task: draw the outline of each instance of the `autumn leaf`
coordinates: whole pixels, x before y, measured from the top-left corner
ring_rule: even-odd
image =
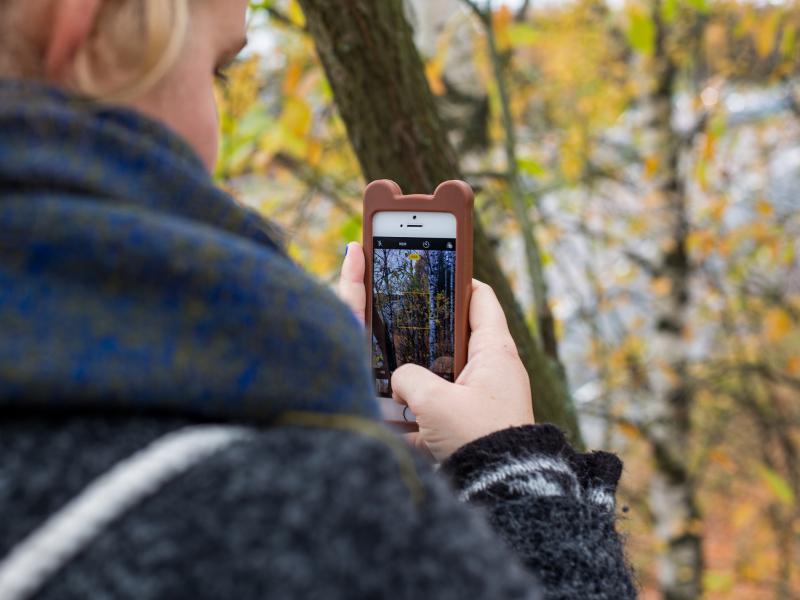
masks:
[[[644,163],[644,174],[646,178],[650,179],[655,175],[658,170],[659,166],[659,159],[657,155],[651,155],[646,157]]]
[[[547,173],[546,169],[538,161],[531,159],[518,159],[517,163],[519,168],[524,173],[536,177],[540,177],[546,175]]]
[[[756,466],[756,471],[762,482],[770,491],[777,500],[788,506],[793,506],[795,501],[794,493],[786,480],[773,470],[766,466],[760,464]]]
[[[759,215],[766,217],[768,217],[772,215],[774,211],[772,204],[765,200],[759,200],[756,204],[756,209]]]
[[[779,24],[780,14],[776,12],[773,12],[765,18],[758,21],[754,35],[755,48],[757,53],[760,58],[765,58],[773,52],[777,38],[777,29]]]
[[[535,28],[530,23],[515,23],[508,28],[508,38],[511,44],[516,47],[530,45],[534,44],[540,39],[539,34]]]
[[[713,570],[705,573],[703,580],[705,588],[710,592],[717,593],[728,593],[733,589],[735,582],[735,578],[734,574],[726,571]]]
[[[444,63],[440,56],[431,60],[426,65],[426,75],[432,91],[435,94],[440,96],[444,94],[446,90],[443,78],[443,69]]]
[[[651,56],[654,50],[655,38],[655,27],[651,18],[642,9],[633,9],[629,14],[629,26],[627,32],[628,41],[633,49],[647,56]]]
[[[767,312],[764,321],[764,331],[766,336],[769,341],[774,342],[780,341],[784,338],[792,331],[793,325],[793,321],[790,315],[783,309],[778,307],[774,307]]]

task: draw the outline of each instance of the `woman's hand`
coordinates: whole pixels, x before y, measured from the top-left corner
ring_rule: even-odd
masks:
[[[486,284],[473,280],[472,297],[470,304],[470,337],[467,364],[455,383],[450,383],[418,365],[407,364],[396,370],[392,378],[392,387],[396,401],[408,405],[417,417],[419,432],[406,435],[410,442],[421,449],[427,449],[438,462],[444,460],[463,445],[502,429],[535,423],[528,375],[521,361],[507,325],[504,313],[492,289]]]
[[[422,367],[410,364],[400,367],[391,378],[395,400],[410,407],[416,416],[420,432],[406,435],[412,445],[431,453],[436,460],[442,461],[463,445],[508,427],[532,424],[534,420],[529,380],[509,331],[503,311],[492,289],[485,284],[474,281],[469,315],[471,332],[468,353],[468,363],[455,383],[450,383]],[[360,322],[365,323],[366,293],[364,285],[365,259],[362,245],[352,241],[348,246],[337,290],[340,297],[352,310]]]

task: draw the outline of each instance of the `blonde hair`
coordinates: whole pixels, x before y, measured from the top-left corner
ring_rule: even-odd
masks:
[[[189,0],[103,0],[95,24],[86,42],[76,53],[73,85],[77,91],[100,100],[117,101],[135,98],[149,90],[159,82],[173,66],[183,47],[189,27]],[[0,71],[0,75],[41,78],[43,66],[29,42],[14,34],[15,19],[14,6],[21,7],[25,2],[18,0],[0,11]]]

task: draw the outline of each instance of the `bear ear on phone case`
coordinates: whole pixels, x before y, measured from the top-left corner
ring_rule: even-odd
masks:
[[[455,304],[446,317],[439,314],[442,308],[433,308],[439,293],[429,292],[431,309],[424,308],[426,322],[403,324],[405,330],[425,331],[422,341],[429,349],[427,356],[432,360],[433,342],[429,346],[425,334],[433,340],[441,333],[442,324],[447,322],[452,331],[452,356],[446,357],[454,380],[466,365],[469,334],[468,320],[473,268],[473,213],[474,195],[470,186],[462,181],[448,181],[439,185],[432,195],[418,194],[404,194],[399,185],[391,180],[378,180],[369,184],[364,193],[363,242],[366,258],[365,284],[367,291],[367,325],[374,343],[372,355],[382,357],[385,363],[394,364],[381,345],[398,348],[395,336],[406,335],[397,332],[398,327],[388,328],[383,323],[408,317],[404,314],[388,319],[376,313],[372,295],[377,285],[373,278],[373,263],[381,257],[374,252],[373,243],[376,236],[383,243],[401,240],[409,243],[408,250],[398,249],[411,261],[404,272],[409,273],[414,269],[418,280],[421,265],[435,264],[430,261],[445,259],[424,257],[435,256],[435,236],[430,239],[430,245],[420,245],[431,250],[412,251],[414,240],[425,239],[412,235],[411,231],[422,232],[420,223],[425,223],[424,213],[449,213],[455,217],[455,233],[441,237],[455,238],[455,268],[444,275],[431,266],[422,289],[433,289],[432,277],[447,278],[447,289],[453,291],[454,300],[444,305]],[[383,238],[384,234],[374,234],[374,220],[377,213],[406,213],[408,219],[418,219],[399,226],[394,235],[399,238]],[[376,366],[376,383],[386,378],[391,369],[384,364],[382,368],[382,376],[378,377],[380,370]],[[410,292],[393,292],[389,295],[408,296]],[[398,354],[393,356],[397,365],[402,364]],[[432,220],[441,216],[432,214],[428,218]],[[424,365],[436,372],[436,366]],[[386,222],[383,214],[378,221]],[[383,258],[385,262],[399,260]],[[436,364],[442,364],[441,359],[437,359]]]
[[[438,186],[434,193],[434,200],[449,206],[456,207],[459,203],[463,203],[471,218],[474,202],[474,194],[472,189],[466,182],[458,180],[451,180],[443,183]],[[399,191],[399,186],[394,184],[397,188]]]

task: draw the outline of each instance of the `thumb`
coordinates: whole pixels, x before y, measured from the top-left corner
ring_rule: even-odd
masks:
[[[338,294],[340,298],[353,312],[360,323],[364,324],[366,307],[366,290],[364,281],[365,269],[365,258],[362,246],[355,241],[348,244],[338,284]]]
[[[440,399],[448,394],[448,386],[454,385],[417,364],[407,364],[402,366],[394,372],[391,382],[393,391],[397,398],[408,405],[415,414],[419,417],[424,415],[427,406],[432,399]]]

